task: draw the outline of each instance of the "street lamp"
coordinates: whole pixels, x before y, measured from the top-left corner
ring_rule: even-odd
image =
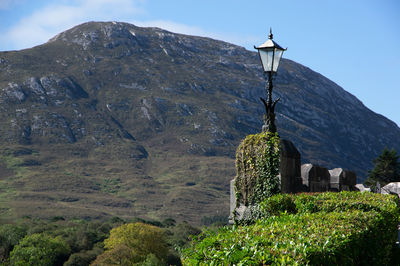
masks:
[[[267,100],[260,97],[261,100],[264,104],[266,110],[266,114],[264,116],[264,124],[262,128],[262,132],[268,131],[274,133],[278,131],[275,124],[275,115],[274,111],[276,103],[279,101],[279,98],[272,102],[272,93],[273,85],[272,80],[277,71],[283,53],[286,49],[283,48],[271,39],[273,39],[272,29],[270,29],[269,38],[267,41],[258,47],[254,46],[258,51],[263,68],[265,78],[267,82]]]

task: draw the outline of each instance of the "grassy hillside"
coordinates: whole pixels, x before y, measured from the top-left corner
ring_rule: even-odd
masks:
[[[235,175],[233,160],[237,146],[244,137],[260,131],[264,109],[259,97],[265,94],[263,77],[257,54],[235,45],[206,38],[176,34],[155,28],[141,28],[127,23],[105,22],[90,22],[75,27],[59,34],[45,44],[30,49],[0,53],[0,161],[1,219],[8,220],[26,215],[49,217],[56,215],[87,218],[104,218],[116,215],[124,217],[172,218],[198,223],[205,217],[228,216],[229,182]],[[283,60],[275,82],[274,97],[282,98],[277,107],[277,123],[280,136],[293,141],[301,153],[303,162],[311,162],[331,168],[342,167],[356,171],[361,182],[374,159],[386,145],[400,150],[400,129],[389,120],[370,111],[358,100],[331,81],[306,67],[289,60]]]

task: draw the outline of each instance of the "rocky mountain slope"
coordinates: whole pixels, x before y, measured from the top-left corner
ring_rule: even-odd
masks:
[[[30,49],[0,53],[0,144],[1,150],[0,175],[0,215],[4,219],[28,215],[47,217],[56,215],[101,218],[116,215],[124,217],[143,216],[150,218],[172,218],[200,223],[202,216],[228,215],[229,180],[235,176],[234,159],[236,146],[246,135],[261,131],[263,106],[259,99],[266,91],[257,54],[235,45],[206,38],[177,34],[156,28],[141,28],[130,24],[113,22],[88,22],[61,33],[42,45]],[[280,136],[294,142],[301,153],[303,162],[310,162],[329,167],[342,167],[355,170],[362,181],[374,158],[386,147],[400,149],[400,130],[393,122],[369,110],[356,98],[325,77],[295,62],[284,59],[275,82],[274,97],[282,98],[277,107],[277,123]]]

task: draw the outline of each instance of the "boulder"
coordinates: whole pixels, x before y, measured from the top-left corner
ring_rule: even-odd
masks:
[[[366,187],[362,184],[357,184],[356,183],[355,188],[361,192],[371,192],[371,189],[367,187]]]
[[[384,194],[395,194],[400,195],[400,182],[392,182],[388,184],[381,188],[381,193]]]

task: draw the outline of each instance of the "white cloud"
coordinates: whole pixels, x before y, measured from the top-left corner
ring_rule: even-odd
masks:
[[[29,48],[43,43],[60,32],[72,27],[78,24],[89,21],[98,21],[119,20],[118,18],[126,19],[136,14],[140,14],[144,12],[139,5],[145,0],[76,0],[65,2],[68,4],[55,4],[46,6],[36,11],[30,15],[22,19],[16,24],[0,36],[0,42],[10,44],[15,49]],[[6,0],[0,0],[2,5],[5,6],[10,2]]]
[[[137,26],[144,27],[156,27],[164,29],[175,33],[179,33],[191,35],[202,36],[206,36],[210,37],[214,33],[208,32],[198,27],[185,25],[186,24],[181,24],[170,21],[160,20],[146,21],[142,21],[134,20],[129,22]]]
[[[35,11],[28,16],[19,21],[7,31],[0,34],[0,44],[7,49],[21,49],[33,47],[44,43],[57,34],[81,23],[89,21],[116,21],[129,22],[141,27],[158,27],[172,32],[213,38],[241,45],[247,47],[251,47],[258,39],[251,36],[240,36],[232,34],[214,32],[205,30],[199,27],[182,24],[166,20],[157,20],[145,21],[136,19],[134,21],[133,16],[139,16],[147,13],[142,7],[146,0],[74,0],[72,1],[59,1],[58,4],[51,4]],[[0,0],[0,4],[6,5],[11,0]],[[16,1],[25,1],[23,0],[13,0]]]

